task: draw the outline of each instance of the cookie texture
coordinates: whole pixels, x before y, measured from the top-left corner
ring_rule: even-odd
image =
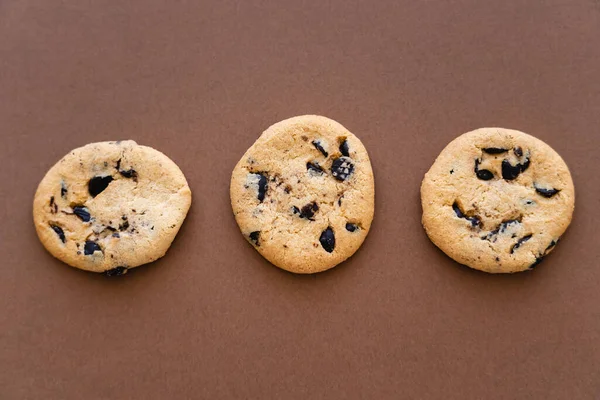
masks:
[[[519,131],[499,128],[482,128],[462,135],[454,140],[443,150],[425,176],[421,188],[421,195],[423,212],[422,223],[431,241],[453,259],[472,268],[492,273],[511,273],[531,269],[540,263],[544,257],[553,250],[570,223],[574,209],[575,194],[572,179],[568,168],[564,161],[549,145],[534,137]]]
[[[268,128],[242,157],[233,170],[230,187],[231,203],[236,220],[245,238],[269,261],[280,268],[297,273],[314,273],[330,269],[354,254],[364,240],[370,228],[374,211],[374,177],[367,151],[359,139],[340,124],[330,119],[320,116],[307,115],[287,119]]]
[[[39,239],[53,256],[76,268],[113,275],[122,275],[129,269],[158,259],[166,253],[182,224],[191,205],[191,191],[183,174],[176,164],[161,152],[130,140],[126,141],[93,143],[73,150],[52,167],[41,181],[35,194],[33,206],[33,219]]]

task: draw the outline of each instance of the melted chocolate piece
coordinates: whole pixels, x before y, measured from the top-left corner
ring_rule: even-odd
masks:
[[[320,141],[316,140],[315,140],[311,142],[315,147],[318,150],[326,157],[328,157],[328,153],[322,146]]]
[[[61,227],[54,225],[49,225],[58,236],[62,243],[65,243],[66,241],[65,235],[63,230]]]
[[[331,227],[327,227],[321,234],[319,240],[321,244],[325,251],[329,252],[327,253],[332,253],[335,247],[335,236],[333,231]]]

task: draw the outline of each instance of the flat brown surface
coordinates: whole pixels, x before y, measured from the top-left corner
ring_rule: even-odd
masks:
[[[0,399],[400,399],[599,399],[600,393],[599,209],[600,205],[600,4],[597,0],[547,1],[270,1],[63,1],[0,0],[0,97],[1,167]],[[313,112],[336,119],[360,137],[370,152],[376,177],[376,216],[371,233],[355,257],[327,273],[298,277],[269,265],[240,235],[229,206],[229,177],[234,164],[267,126],[285,117]],[[574,222],[555,252],[532,273],[496,277],[458,266],[430,243],[420,224],[419,182],[439,152],[455,136],[481,126],[500,126],[528,131],[553,146],[570,166],[578,193]],[[71,149],[90,142],[129,138],[161,150],[180,165],[195,195],[190,214],[166,258],[116,279],[72,269],[51,257],[38,241],[32,224],[31,201],[37,184],[50,166]]]

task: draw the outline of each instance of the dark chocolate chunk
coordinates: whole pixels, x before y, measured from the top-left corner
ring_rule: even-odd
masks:
[[[100,247],[96,242],[92,241],[86,241],[84,247],[84,255],[91,255],[96,251],[102,251]]]
[[[472,217],[467,217],[466,219],[471,223],[472,227],[480,227],[481,225],[481,221],[478,216],[474,216]]]
[[[453,209],[458,218],[466,218],[459,206],[457,202],[454,202],[452,206]]]
[[[347,140],[345,140],[340,144],[339,149],[340,151],[343,156],[349,157],[349,149]]]
[[[316,202],[312,202],[302,207],[302,209],[298,209],[298,208],[294,206],[293,209],[294,214],[299,214],[299,217],[302,218],[307,219],[311,221],[314,221],[313,217],[315,213],[319,208],[317,203]]]
[[[257,197],[260,202],[264,200],[268,187],[268,181],[266,176],[262,174],[258,173],[260,174],[256,174],[259,176],[258,185],[258,193]]]
[[[482,180],[490,180],[493,178],[493,174],[491,171],[483,169],[484,170],[478,170],[476,173],[477,177]]]
[[[552,188],[553,189],[547,189],[539,187],[538,186],[534,184],[534,187],[537,193],[544,197],[548,198],[552,197],[557,194],[561,190]]]
[[[73,213],[77,216],[84,222],[89,222],[91,218],[89,211],[86,207],[82,206],[77,206],[73,207]]]
[[[491,147],[493,148],[484,148],[483,151],[488,154],[500,154],[508,151],[507,149],[501,148],[495,148]]]
[[[319,240],[321,244],[325,251],[332,253],[335,247],[335,236],[333,231],[331,227],[329,227],[323,231],[320,236]]]
[[[354,165],[351,159],[347,157],[341,157],[333,161],[331,168],[332,174],[334,178],[340,181],[344,181],[348,179],[348,177],[352,174],[354,169]]]
[[[123,222],[123,223],[119,225],[119,230],[122,231],[123,231],[129,228],[129,226],[130,226],[128,221],[127,221]]]
[[[307,165],[307,170],[309,171],[313,171],[319,174],[323,174],[324,172],[324,170],[318,164],[310,162],[308,162]]]
[[[513,246],[510,251],[511,254],[513,254],[515,250],[516,250],[524,243],[529,240],[532,236],[532,234],[529,234],[519,239]]]
[[[470,222],[472,226],[472,227],[476,227],[481,226],[481,221],[479,217],[477,216],[468,216],[463,213],[463,212],[460,208],[457,202],[454,202],[452,206],[453,209],[458,218],[463,218]]]
[[[503,179],[508,180],[513,180],[517,178],[521,171],[521,165],[519,164],[515,165],[517,166],[512,166],[508,160],[503,160],[502,163],[502,175]]]
[[[521,157],[523,156],[523,152],[521,148],[519,147],[515,147],[514,150],[513,149],[515,155],[520,158]]]
[[[528,158],[526,158],[524,163],[520,165],[521,172],[525,172],[528,168],[530,164],[530,159]]]
[[[64,182],[61,182],[61,196],[62,198],[66,198],[66,196],[67,192],[68,192]]]
[[[250,239],[257,247],[260,246],[259,241],[260,231],[254,231],[249,234],[249,237]]]
[[[494,236],[505,231],[509,225],[517,223],[520,223],[520,220],[516,219],[512,219],[514,220],[509,220],[501,222],[496,229],[492,230],[489,234],[483,237],[481,238],[489,240]]]
[[[359,229],[357,225],[352,223],[346,223],[345,227],[347,231],[352,232],[354,232]]]
[[[322,146],[320,142],[321,141],[315,140],[311,142],[315,147],[318,150],[326,157],[328,157],[328,153]]]
[[[113,181],[113,176],[97,176],[89,180],[88,189],[91,196],[95,197],[107,188],[109,184]]]
[[[538,265],[544,260],[544,256],[539,256],[538,258],[537,256],[535,262],[531,265],[530,265],[529,269],[532,269]]]
[[[479,168],[480,160],[476,158],[475,163],[474,172],[475,172],[478,179],[487,181],[493,179],[494,176],[492,172],[488,170],[484,169],[480,170]]]
[[[128,272],[127,271],[128,269],[127,268],[122,266],[119,266],[112,269],[108,270],[104,272],[105,275],[110,277],[115,276],[119,276],[123,275]]]
[[[66,242],[66,240],[64,232],[62,228],[58,226],[54,225],[49,225],[58,236],[60,240],[64,243]]]
[[[116,238],[120,238],[120,234],[117,232],[116,232],[112,234],[112,237]]]
[[[119,170],[120,175],[121,175],[126,178],[131,178],[135,181],[137,181],[138,174],[137,173],[134,169],[130,169],[128,170]]]
[[[56,203],[55,204],[55,200],[54,196],[51,196],[50,199],[49,203],[51,210],[52,213],[56,213],[58,211],[58,207]]]
[[[554,240],[553,239],[547,248],[546,247],[545,253],[552,249],[557,243],[558,242]]]

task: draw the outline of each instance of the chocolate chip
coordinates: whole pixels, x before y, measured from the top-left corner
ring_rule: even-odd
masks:
[[[464,215],[457,202],[454,202],[452,206],[453,209],[458,218],[466,218],[466,216]]]
[[[534,187],[537,193],[544,197],[549,198],[555,195],[560,192],[560,191],[561,190],[552,188],[553,189],[547,189],[539,187],[538,186],[534,184]]]
[[[522,165],[521,163],[520,166],[521,172],[525,172],[528,168],[530,164],[530,159],[528,158],[527,157],[525,161]]]
[[[91,218],[89,211],[86,207],[82,206],[77,206],[73,207],[73,213],[77,216],[84,222],[89,222]]]
[[[260,231],[254,231],[249,234],[249,238],[258,248],[260,245],[259,243]]]
[[[499,232],[502,233],[504,232],[509,225],[517,223],[520,223],[520,221],[516,219],[511,220],[504,221],[500,224],[499,228]]]
[[[105,275],[110,277],[115,276],[120,276],[126,274],[128,269],[127,268],[122,266],[119,266],[112,269],[108,270],[107,269],[104,273]]]
[[[493,174],[491,171],[487,170],[483,169],[485,170],[478,170],[477,173],[476,172],[478,178],[482,180],[490,180],[493,178]]]
[[[323,231],[320,236],[319,240],[321,244],[325,251],[332,253],[335,247],[335,236],[333,231],[331,227],[329,227]]]
[[[500,223],[497,227],[497,228],[491,231],[485,236],[481,237],[482,240],[490,240],[500,233],[500,234],[504,233],[507,228],[512,224],[519,223],[521,222],[519,217],[519,219],[507,220]],[[492,241],[495,242],[495,239]]]
[[[460,208],[457,202],[454,202],[452,206],[453,209],[458,218],[463,218],[470,222],[473,228],[474,227],[480,227],[481,225],[481,221],[479,217],[477,216],[466,216]]]
[[[488,170],[484,169],[480,170],[479,168],[480,160],[476,158],[475,163],[474,172],[475,172],[478,179],[487,181],[493,179],[494,176],[492,172]]]
[[[298,208],[294,206],[293,209],[294,214],[299,214],[299,217],[302,218],[307,219],[311,221],[314,221],[313,217],[315,213],[319,208],[317,203],[316,202],[312,202],[302,207],[302,209],[298,209]]]
[[[321,141],[315,140],[311,142],[315,147],[318,150],[326,157],[328,157],[328,153],[322,146],[320,142]]]
[[[288,194],[290,193],[292,189],[291,186],[287,185],[284,189],[284,191],[287,195]]]
[[[84,255],[91,255],[96,251],[102,251],[100,247],[96,242],[92,241],[86,241],[84,247]]]
[[[472,227],[480,227],[481,225],[481,221],[478,216],[474,216],[472,217],[467,217],[466,219],[471,223]]]
[[[521,148],[519,147],[515,147],[513,151],[516,156],[520,158],[521,157],[523,156],[523,152]]]
[[[491,147],[493,148],[483,148],[483,151],[488,154],[500,154],[508,151],[507,149],[501,148],[495,148]]]
[[[91,196],[95,197],[107,188],[109,184],[113,181],[113,176],[97,176],[89,180],[88,189]]]
[[[532,269],[538,265],[544,260],[544,256],[538,256],[540,257],[536,257],[536,259],[534,263],[529,266],[529,269]]]
[[[68,192],[64,182],[61,182],[61,196],[62,198],[66,198],[66,196],[67,192]]]
[[[515,250],[517,250],[521,245],[529,240],[532,236],[532,234],[529,234],[519,239],[513,246],[510,251],[511,254],[513,254]]]
[[[66,242],[66,240],[64,232],[62,228],[58,226],[54,225],[49,225],[58,236],[60,240],[64,243]]]
[[[54,196],[51,196],[50,199],[49,204],[51,208],[51,211],[52,213],[56,213],[58,210],[57,203],[56,205]]]
[[[545,250],[545,252],[547,252],[551,249],[556,246],[558,239],[557,241],[553,240],[552,240],[548,247]]]
[[[112,237],[116,238],[120,238],[120,234],[117,232],[116,232],[112,234]]]
[[[125,222],[119,225],[119,230],[122,231],[123,231],[129,228],[130,225],[128,221],[125,221]]]
[[[324,172],[323,168],[318,165],[318,164],[310,162],[308,162],[306,166],[307,166],[307,171],[311,172],[311,171],[315,172],[319,174],[323,174]]]
[[[260,202],[264,200],[268,187],[268,182],[267,177],[262,174],[257,174],[259,175],[258,186],[258,193],[257,197]]]
[[[519,164],[512,166],[508,160],[503,160],[502,163],[502,175],[503,179],[508,180],[513,180],[517,178],[521,171],[522,166]]]
[[[137,181],[138,176],[137,172],[133,169],[128,169],[130,170],[119,170],[120,175],[121,175],[126,178],[131,178],[135,181]]]
[[[346,223],[345,227],[347,231],[351,232],[355,232],[358,228],[359,229],[357,225],[350,223]]]
[[[354,165],[351,159],[347,157],[341,157],[333,161],[331,169],[333,175],[336,180],[342,181],[346,180],[352,174],[354,169]]]
[[[343,156],[349,157],[349,149],[347,140],[345,140],[340,144],[339,149],[340,151]]]

